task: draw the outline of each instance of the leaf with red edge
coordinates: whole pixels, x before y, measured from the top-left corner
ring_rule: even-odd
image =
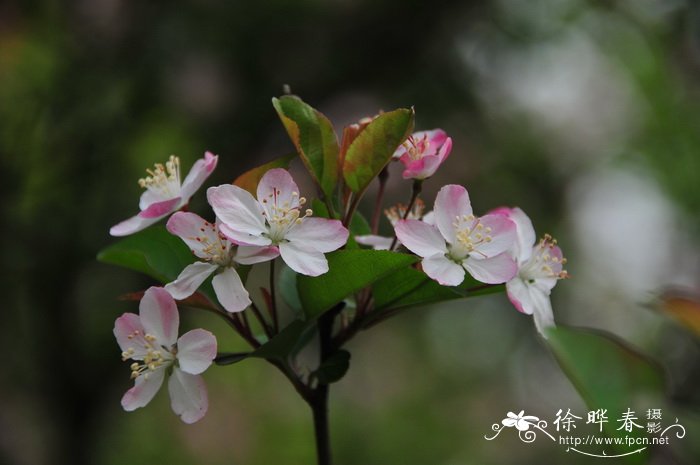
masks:
[[[412,133],[414,122],[414,110],[404,108],[381,114],[375,118],[363,129],[354,138],[347,149],[343,162],[342,171],[347,186],[355,193],[363,192],[370,183],[390,161],[395,151],[406,139]]]
[[[330,198],[335,190],[338,178],[338,143],[334,128],[326,116],[304,102],[297,96],[286,95],[279,98],[273,98],[272,102],[296,149],[305,166],[325,195]]]
[[[257,187],[261,179],[267,171],[276,168],[281,168],[288,169],[290,162],[298,155],[294,154],[289,154],[252,169],[242,174],[234,180],[233,184],[246,190],[255,196],[257,191]]]

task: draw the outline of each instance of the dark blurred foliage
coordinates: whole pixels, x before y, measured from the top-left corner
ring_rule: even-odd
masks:
[[[679,205],[696,235],[700,202],[700,108],[698,98],[700,9],[680,2],[650,2],[677,5],[661,21],[649,20],[626,2],[568,2],[569,6],[548,28],[509,14],[510,2],[406,1],[153,1],[85,0],[70,2],[38,1],[0,3],[0,290],[4,300],[0,316],[0,349],[6,356],[0,384],[0,463],[24,464],[157,463],[227,463],[226,447],[235,435],[234,463],[269,463],[290,456],[288,463],[305,463],[312,455],[309,418],[287,385],[269,369],[241,368],[241,381],[213,381],[211,405],[223,405],[234,419],[181,429],[167,409],[166,400],[130,420],[128,432],[118,401],[129,380],[111,334],[114,319],[122,312],[136,310],[135,303],[116,301],[117,296],[150,285],[147,279],[94,262],[97,251],[114,240],[107,235],[108,227],[136,212],[139,190],[135,181],[145,168],[176,152],[186,168],[207,149],[220,155],[220,163],[209,184],[228,182],[245,170],[292,149],[269,102],[286,85],[341,126],[378,110],[415,105],[419,129],[441,126],[454,136],[457,147],[439,180],[431,180],[427,190],[431,196],[444,181],[468,185],[478,212],[503,204],[520,204],[537,220],[538,231],[563,229],[567,185],[590,164],[585,154],[569,165],[557,165],[542,134],[531,129],[528,113],[515,109],[503,120],[476,94],[498,76],[481,76],[466,64],[464,42],[471,36],[514,50],[557,37],[567,27],[595,14],[617,22],[601,25],[601,47],[625,70],[649,117],[614,155],[619,163],[630,159],[644,164]],[[494,356],[494,367],[480,367],[466,378],[424,365],[411,393],[392,405],[392,375],[403,381],[415,377],[410,363],[431,364],[423,348],[398,339],[426,323],[423,319],[392,323],[408,332],[379,332],[363,340],[371,348],[389,348],[378,357],[362,351],[351,369],[363,374],[349,380],[358,394],[345,394],[333,420],[336,446],[345,463],[463,463],[449,430],[461,431],[472,450],[494,446],[480,440],[491,420],[470,426],[463,418],[478,409],[480,394],[494,406],[507,388],[483,389],[503,382],[498,366],[505,366],[506,354]],[[520,317],[507,334],[531,341],[530,321]],[[507,452],[475,454],[477,464],[508,460]],[[406,192],[393,175],[392,200],[405,199]],[[498,418],[505,406],[481,413],[478,418]],[[226,384],[238,386],[236,400],[225,397]],[[420,436],[425,447],[400,447]],[[535,342],[527,342],[528,350],[547,358]],[[205,210],[201,194],[194,201],[194,209]],[[375,379],[363,362],[386,377]],[[208,446],[222,454],[201,455]],[[540,463],[534,454],[521,463]],[[186,445],[178,444],[184,436],[195,437]],[[355,411],[353,402],[360,402],[365,410]],[[532,8],[548,8],[541,0]],[[260,392],[257,382],[270,385]],[[500,349],[486,345],[484,352]]]

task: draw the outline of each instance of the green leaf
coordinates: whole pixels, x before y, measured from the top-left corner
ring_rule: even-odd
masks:
[[[376,310],[391,309],[428,304],[442,301],[468,297],[473,297],[488,294],[501,292],[505,289],[503,285],[487,286],[477,281],[467,274],[463,283],[455,287],[443,286],[431,279],[423,272],[413,268],[404,268],[376,282],[373,288]]]
[[[278,158],[260,166],[252,169],[244,173],[234,180],[233,184],[246,190],[256,197],[258,183],[260,180],[267,171],[276,168],[281,168],[288,169],[290,162],[298,155],[295,153]]]
[[[411,255],[386,251],[364,250],[341,250],[326,255],[329,265],[329,271],[321,276],[313,277],[299,275],[297,279],[299,294],[307,320],[316,317],[340,302],[350,295],[370,285],[379,279],[408,266],[417,261],[417,257]]]
[[[338,141],[333,127],[328,118],[295,96],[286,95],[279,98],[272,98],[273,105],[277,112],[305,166],[321,189],[328,198],[332,198],[338,180]]]
[[[144,273],[163,283],[173,281],[186,266],[194,262],[196,258],[181,239],[171,234],[162,226],[154,226],[122,239],[102,250],[97,257],[99,261],[120,266]]]
[[[363,192],[369,184],[389,162],[394,152],[412,132],[414,120],[414,111],[410,109],[399,109],[394,111],[381,114],[369,123],[357,136],[348,147],[342,168],[344,178],[347,185],[354,193]]]
[[[547,329],[547,342],[560,365],[591,410],[603,408],[608,410],[609,423],[605,424],[604,430],[608,435],[617,437],[632,433],[616,430],[620,425],[613,419],[619,419],[628,408],[635,409],[635,403],[641,408],[650,408],[649,401],[658,406],[664,389],[664,380],[661,368],[655,363],[610,334],[599,331],[559,327]],[[630,458],[629,463],[641,463],[645,457]]]
[[[304,336],[306,332],[310,330],[308,322],[300,320],[295,320],[284,328],[276,335],[249,355],[252,357],[286,361],[288,357],[300,349],[302,344],[306,339]]]
[[[321,384],[330,384],[339,381],[348,372],[351,355],[347,350],[338,350],[330,355],[312,374]]]

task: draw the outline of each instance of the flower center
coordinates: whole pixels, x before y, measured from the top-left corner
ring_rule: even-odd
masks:
[[[531,257],[525,265],[521,267],[520,274],[521,278],[527,282],[534,283],[537,278],[545,278],[564,279],[569,277],[568,272],[562,268],[568,262],[561,254],[560,250],[557,246],[557,241],[548,234],[545,234],[536,247]]]
[[[311,216],[314,212],[310,209],[306,209],[303,216],[301,216],[301,210],[306,201],[305,197],[299,197],[298,192],[292,192],[292,197],[291,201],[287,200],[283,202],[281,200],[281,192],[277,189],[273,187],[273,192],[266,198],[261,199],[264,207],[264,215],[269,226],[269,231],[267,235],[272,241],[276,245],[283,241],[289,230],[296,225],[301,224],[305,218]]]
[[[409,156],[413,160],[418,160],[422,158],[424,154],[429,150],[430,144],[427,135],[423,135],[423,138],[417,139],[412,135],[402,144]]]
[[[479,219],[472,215],[464,215],[462,216],[456,216],[453,225],[456,231],[456,242],[449,247],[450,255],[455,259],[462,260],[468,257],[472,253],[481,254],[484,258],[488,258],[484,253],[478,250],[480,245],[493,241],[491,234],[492,228],[481,224]]]
[[[135,356],[139,356],[143,353],[143,360],[136,361],[130,365],[131,373],[131,378],[135,379],[142,375],[147,379],[149,374],[161,368],[166,367],[174,363],[176,348],[168,349],[157,344],[156,337],[148,333],[144,334],[142,339],[140,330],[136,330],[127,337],[141,347],[133,346],[122,352],[122,360],[125,361]]]
[[[145,188],[155,193],[164,198],[171,198],[179,195],[181,186],[180,177],[180,163],[178,157],[171,155],[169,159],[164,165],[159,163],[155,164],[153,169],[146,169],[149,176],[139,179],[138,183],[140,187]]]
[[[215,224],[207,222],[200,229],[201,234],[193,238],[202,245],[201,252],[205,260],[220,266],[230,266],[233,262],[233,257],[231,244],[225,236],[220,232]]]
[[[403,219],[406,212],[406,205],[400,203],[397,205],[389,208],[384,211],[385,215],[393,227],[395,226],[399,220]],[[424,208],[425,206],[423,201],[419,199],[416,199],[413,209],[408,214],[407,219],[420,220],[423,216]]]

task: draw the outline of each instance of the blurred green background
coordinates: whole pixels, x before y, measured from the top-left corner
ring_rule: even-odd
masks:
[[[310,416],[305,405],[276,369],[257,359],[207,371],[211,410],[202,422],[186,427],[172,413],[164,391],[146,408],[127,415],[118,401],[131,382],[112,335],[114,318],[138,307],[116,297],[151,285],[146,277],[95,262],[96,251],[111,243],[108,227],[137,212],[138,184],[145,168],[178,154],[186,170],[207,149],[221,156],[208,186],[231,181],[244,170],[289,152],[292,147],[269,102],[286,85],[332,119],[337,128],[383,109],[415,105],[418,129],[444,128],[455,140],[452,156],[424,189],[428,206],[442,183],[465,184],[478,214],[501,205],[518,205],[530,214],[539,235],[549,232],[559,239],[573,277],[553,290],[554,317],[562,324],[600,328],[613,332],[663,363],[676,413],[689,430],[687,438],[653,452],[653,464],[699,463],[700,348],[698,339],[658,311],[658,296],[672,289],[698,293],[700,262],[700,6],[688,0],[515,0],[426,2],[390,0],[220,1],[31,0],[0,3],[0,293],[0,346],[5,364],[0,377],[0,464],[311,464],[314,459]],[[351,371],[331,392],[332,440],[338,464],[485,464],[596,463],[601,460],[571,455],[547,443],[522,444],[512,433],[489,443],[483,436],[511,410],[552,420],[559,407],[585,414],[586,408],[535,331],[531,319],[516,312],[503,294],[409,311],[353,340]],[[244,346],[211,316],[187,312],[182,327],[203,326],[217,333],[223,350]],[[388,200],[406,202],[409,186],[392,167]],[[202,193],[193,199],[192,210],[209,215]]]

